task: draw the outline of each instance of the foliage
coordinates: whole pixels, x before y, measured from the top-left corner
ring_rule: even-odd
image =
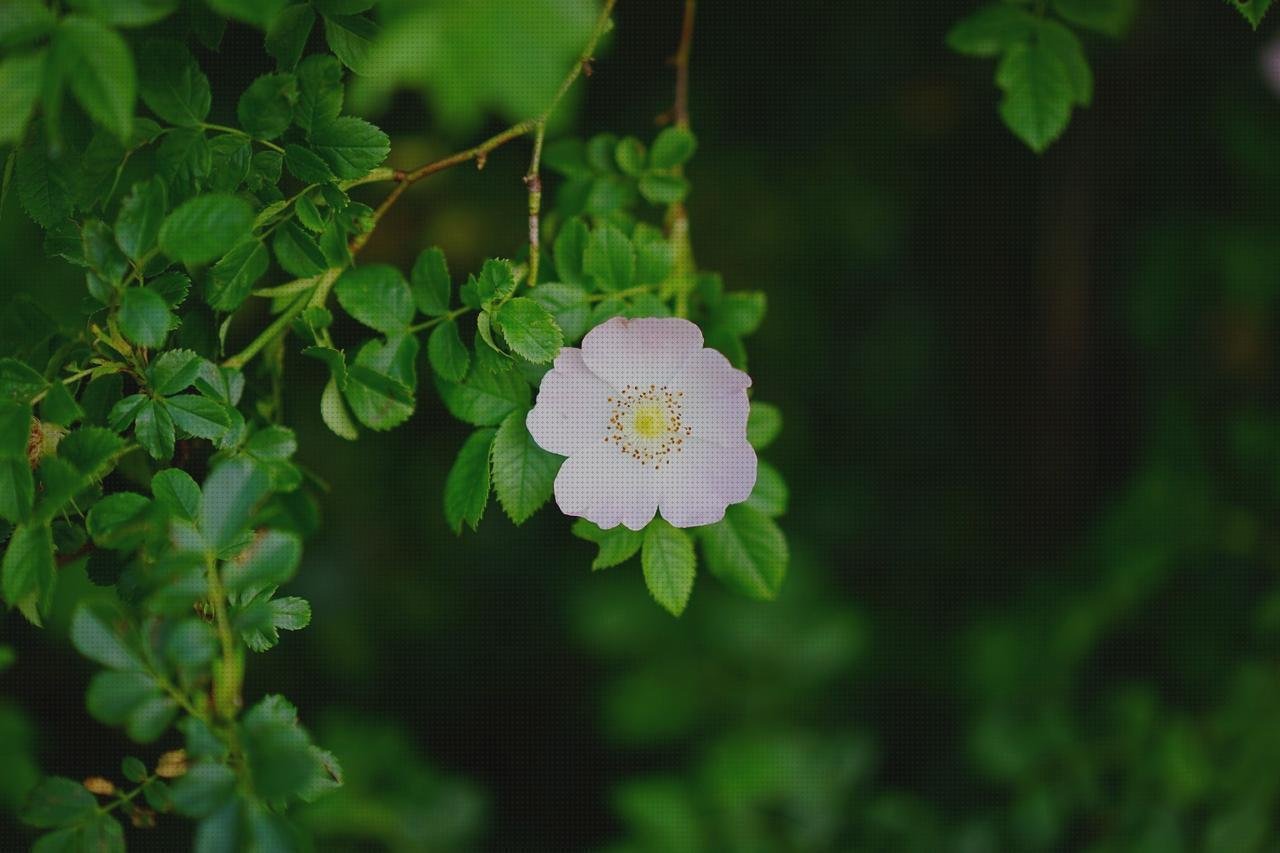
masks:
[[[6,108],[0,143],[10,144],[4,178],[31,219],[45,230],[45,253],[82,270],[86,289],[79,328],[54,330],[35,323],[6,336],[0,366],[0,516],[4,541],[0,594],[36,626],[52,613],[61,567],[74,563],[114,594],[81,602],[69,626],[71,643],[102,668],[87,685],[89,715],[147,745],[178,729],[185,745],[150,766],[126,757],[122,783],[47,777],[30,793],[21,815],[29,825],[46,830],[36,849],[124,849],[121,815],[143,828],[169,812],[196,820],[196,849],[300,850],[306,834],[289,810],[343,786],[340,760],[314,742],[284,696],[244,697],[247,662],[312,620],[308,601],[279,593],[299,569],[303,541],[318,525],[312,479],[293,459],[298,440],[282,418],[283,352],[296,350],[320,362],[330,377],[317,405],[325,423],[343,440],[403,425],[418,409],[421,350],[447,411],[472,427],[445,484],[442,509],[454,531],[480,527],[492,491],[511,522],[522,524],[549,500],[561,459],[535,445],[524,424],[540,379],[562,348],[611,316],[687,316],[703,326],[708,343],[745,368],[744,338],[758,329],[766,307],[761,293],[725,293],[719,278],[695,266],[683,203],[691,188],[682,171],[697,143],[684,123],[658,132],[650,144],[609,134],[547,142],[545,164],[564,176],[545,229],[539,229],[543,143],[556,108],[612,22],[585,2],[554,31],[529,94],[494,105],[482,83],[437,101],[442,113],[462,121],[492,107],[524,120],[452,161],[407,173],[384,167],[391,145],[383,130],[343,111],[348,71],[371,85],[403,71],[403,28],[425,25],[413,12],[380,28],[366,2],[319,0],[297,4],[211,0],[206,14],[172,2],[72,3],[65,13],[25,0],[0,13],[0,73]],[[527,134],[535,137],[529,176],[530,242],[511,259],[489,258],[457,285],[442,248],[424,247],[407,275],[393,265],[356,263],[383,214],[409,185],[454,162],[483,159],[498,146]],[[765,465],[758,496],[720,523],[691,534],[656,519],[630,554],[609,545],[596,567],[642,550],[643,575],[656,601],[677,616],[687,604],[696,571],[695,535],[710,571],[754,598],[776,597],[787,565],[787,545],[774,520],[786,499],[780,475]],[[234,96],[234,126],[209,120],[228,93],[214,91],[199,58],[218,47],[228,19],[256,27],[275,66]],[[443,60],[498,74],[505,61],[483,40]],[[760,447],[778,431],[779,410],[758,403],[751,434]],[[553,20],[550,11],[516,4],[494,21]],[[365,184],[395,183],[377,208],[356,200]],[[272,315],[264,329],[240,341],[264,303]],[[352,344],[333,304],[366,331]],[[329,52],[308,53],[320,30]]]

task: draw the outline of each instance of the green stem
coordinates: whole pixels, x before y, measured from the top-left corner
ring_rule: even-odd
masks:
[[[153,774],[148,776],[131,791],[127,793],[117,793],[116,799],[109,803],[99,807],[96,812],[100,815],[106,815],[118,807],[127,804],[137,797],[144,789],[147,785],[159,778]]]
[[[282,154],[284,153],[283,147],[267,140],[257,138],[240,129],[218,124],[208,123],[201,123],[200,127],[204,130],[218,131],[244,137]]]
[[[301,313],[308,304],[310,291],[303,291],[298,296],[275,320],[241,351],[223,362],[223,366],[241,369],[277,335],[282,333]],[[326,277],[333,273],[332,277],[335,281],[341,269],[335,269],[325,272]],[[316,286],[317,292],[324,279],[323,276]]]
[[[215,711],[220,719],[229,723],[235,720],[240,705],[243,675],[243,657],[233,634],[229,617],[227,596],[218,571],[216,555],[210,554],[206,556],[206,573],[209,591],[209,599],[214,611],[217,632],[222,651],[222,661],[215,667],[214,690]]]
[[[474,310],[467,307],[462,307],[408,328],[406,332],[413,333],[417,333],[433,327],[444,322],[453,320]]]
[[[540,119],[536,126],[533,150],[529,168],[524,178],[528,191],[528,226],[529,242],[528,287],[534,287],[537,282],[540,254],[540,212],[542,193],[542,187],[539,169],[546,128],[546,120]]]

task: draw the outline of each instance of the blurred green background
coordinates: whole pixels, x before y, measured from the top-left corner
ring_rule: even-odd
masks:
[[[764,289],[772,310],[749,350],[756,394],[782,407],[787,428],[766,456],[789,477],[792,568],[778,603],[749,603],[700,575],[688,612],[676,622],[650,601],[635,563],[590,575],[591,547],[554,510],[516,530],[492,506],[478,534],[454,538],[440,511],[441,483],[465,432],[428,393],[408,426],[349,445],[326,431],[317,414],[323,367],[290,354],[287,414],[300,436],[299,460],[332,486],[318,501],[325,520],[291,589],[313,602],[314,623],[250,665],[247,693],[283,692],[348,768],[349,786],[305,815],[323,850],[505,850],[763,853],[798,851],[1280,851],[1280,534],[1280,417],[1275,322],[1280,276],[1280,105],[1260,76],[1259,57],[1280,19],[1255,32],[1218,0],[1146,1],[1125,39],[1088,38],[1096,98],[1043,157],[1032,156],[998,121],[991,63],[951,55],[942,38],[976,3],[701,3],[695,36],[691,107],[700,142],[689,205],[699,266],[723,272],[727,288]],[[591,2],[400,3],[381,9],[394,44],[381,81],[356,94],[393,138],[392,166],[412,166],[476,140],[538,104],[540,79],[558,80],[590,23]],[[8,810],[39,769],[76,778],[111,770],[137,747],[84,713],[83,687],[93,667],[67,647],[58,618],[42,633],[11,613],[0,629],[20,658],[0,676],[0,804]],[[522,242],[525,152],[516,146],[496,152],[483,172],[450,170],[417,187],[378,231],[365,256],[407,267],[423,245],[444,246],[456,272]],[[653,134],[655,116],[670,107],[679,0],[620,1],[614,34],[559,132]],[[39,235],[10,196],[0,219],[0,330],[30,297],[55,314],[75,306],[82,283],[70,267],[43,257]],[[258,32],[233,25],[219,55],[199,54],[215,90],[214,119],[233,112],[230,96],[269,67]],[[190,827],[175,819],[129,837],[133,850],[185,850]],[[25,849],[29,833],[0,823],[0,849]],[[416,59],[416,37],[449,45],[439,62]],[[389,88],[407,79],[429,96]]]

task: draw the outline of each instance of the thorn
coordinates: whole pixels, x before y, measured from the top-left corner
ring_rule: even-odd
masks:
[[[594,72],[594,57],[586,57],[582,63],[582,68],[583,74],[587,77],[591,77]]]
[[[487,152],[480,152],[476,157],[476,167],[478,171],[484,169],[487,161]]]

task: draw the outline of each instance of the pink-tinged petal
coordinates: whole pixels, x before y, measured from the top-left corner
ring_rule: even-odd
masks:
[[[701,331],[695,324],[681,318],[644,318],[632,319],[615,317],[589,331],[582,341],[583,358],[587,366],[613,388],[620,390],[631,384],[647,388],[650,384],[663,385],[679,372],[687,360],[701,350],[703,339]]]
[[[554,363],[553,369],[544,375],[538,393],[535,407],[527,414],[526,425],[535,442],[549,452],[567,456],[601,443],[608,432],[608,419],[611,409],[608,397],[612,392],[583,362],[581,349],[565,347],[561,350]]]
[[[683,423],[692,430],[692,435],[700,440],[724,447],[745,443],[747,417],[749,413],[749,400],[745,391],[752,383],[747,374],[732,367],[724,355],[714,349],[702,349],[685,363],[679,374],[671,380],[671,387],[684,393],[680,398]]]
[[[652,470],[624,455],[614,446],[602,446],[575,453],[562,465],[553,485],[558,507],[567,515],[584,517],[602,528],[612,528],[620,523],[632,530],[642,530],[657,513],[657,495]]]
[[[757,459],[754,449],[746,442],[726,447],[690,439],[677,459],[659,473],[659,500],[661,515],[671,524],[678,527],[693,527],[715,523],[723,518],[727,506],[745,501],[754,487],[757,474]]]

